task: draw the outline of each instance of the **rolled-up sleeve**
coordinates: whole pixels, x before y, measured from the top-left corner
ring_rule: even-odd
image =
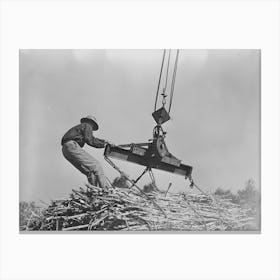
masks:
[[[85,124],[84,128],[84,132],[85,142],[89,145],[96,148],[104,148],[105,146],[105,140],[94,137],[92,133],[93,131],[90,125],[89,124]]]

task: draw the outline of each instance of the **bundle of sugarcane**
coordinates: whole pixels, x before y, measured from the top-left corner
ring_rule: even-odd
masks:
[[[113,189],[107,190],[103,190],[95,186],[90,185],[86,185],[86,188],[80,188],[78,191],[73,189],[69,198],[65,199],[53,200],[49,206],[44,210],[40,216],[37,215],[32,218],[25,230],[61,230],[65,231],[80,230],[118,230],[132,226],[143,226],[147,229],[150,229],[149,223],[144,219],[145,213],[144,209],[138,206],[138,200],[142,200],[143,198],[132,191],[128,192],[121,189],[117,191]]]
[[[153,230],[198,231],[229,231],[252,230],[257,230],[259,226],[256,216],[252,209],[242,208],[240,205],[233,203],[227,199],[223,199],[218,196],[213,197],[202,194],[169,194],[165,197],[160,193],[154,193],[154,198],[161,208],[167,215],[167,219],[162,215],[160,215],[156,208],[150,204],[145,207],[149,214],[147,219]]]
[[[217,196],[214,198],[210,196],[202,194],[178,194],[154,192],[148,194],[144,194],[136,189],[111,188],[107,191],[94,186],[86,185],[86,188],[81,188],[78,190],[73,190],[69,198],[54,201],[39,215],[34,216],[28,220],[28,225],[23,229],[30,230],[59,230],[66,231],[89,230],[122,230],[129,231],[158,230],[179,231],[183,230],[187,231],[246,230],[253,230],[257,229],[255,213],[250,209],[243,208],[227,199],[223,199]]]

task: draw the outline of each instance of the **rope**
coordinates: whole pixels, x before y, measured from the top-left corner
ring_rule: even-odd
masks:
[[[172,80],[171,89],[170,97],[169,108],[168,113],[170,113],[173,99],[174,90],[176,77],[177,69],[178,62],[179,52],[179,48],[176,53],[176,57],[174,67]]]
[[[164,49],[161,66],[160,71],[159,79],[157,89],[155,102],[154,107],[154,111],[156,111],[157,104],[158,100],[159,91],[160,91],[162,77],[163,75],[163,71],[165,71],[165,80],[164,85],[162,91],[162,106],[165,106],[166,102],[167,92],[169,73],[170,64],[171,56],[171,49],[168,50],[168,53],[167,66],[165,62],[166,54],[166,49]],[[170,97],[168,113],[170,113],[173,99],[175,84],[177,69],[179,54],[179,48],[176,53],[176,55],[172,77],[170,92]]]
[[[156,109],[156,108],[158,97],[159,89],[160,87],[162,74],[163,68],[164,63],[165,59],[166,50],[164,49],[162,60],[162,62],[160,72],[158,84],[157,90],[155,103],[154,108],[154,112]]]
[[[170,62],[171,48],[169,51],[168,57],[168,61],[166,71],[166,77],[165,84],[163,88],[163,90],[162,97],[163,95],[162,103],[163,107],[166,103],[166,100],[165,99],[167,95],[165,94],[168,83],[169,69]]]

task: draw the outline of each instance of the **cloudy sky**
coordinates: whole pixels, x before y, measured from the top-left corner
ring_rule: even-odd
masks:
[[[96,115],[101,129],[94,134],[98,137],[107,139],[117,144],[145,142],[152,137],[152,130],[155,124],[152,115],[163,50],[20,50],[20,199],[25,200],[48,200],[67,196],[72,189],[83,185],[87,179],[65,160],[61,152],[60,140],[64,133],[73,126],[79,123],[80,118],[89,114]],[[221,187],[235,191],[243,187],[246,180],[253,177],[259,189],[260,185],[260,50],[181,50],[179,59],[174,97],[171,113],[172,120],[163,125],[168,132],[166,140],[169,151],[185,163],[194,167],[193,176],[197,184],[207,191]],[[189,191],[188,185],[184,178],[159,171],[154,171],[159,189],[167,189],[169,182],[173,183],[171,191]],[[101,162],[108,177],[112,179],[119,175],[103,160],[103,149],[95,149],[88,146],[84,148]],[[134,164],[116,161],[123,170],[134,178],[145,168]],[[140,184],[142,186],[149,181],[148,175]]]

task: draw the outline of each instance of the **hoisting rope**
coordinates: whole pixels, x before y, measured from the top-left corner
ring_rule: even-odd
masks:
[[[170,98],[168,113],[170,113],[172,104],[174,91],[176,76],[178,62],[179,52],[179,48],[176,53],[176,56],[174,68],[172,79],[171,89]]]
[[[156,111],[156,107],[158,98],[159,91],[161,82],[162,73],[165,59],[166,50],[164,50],[163,54],[161,67],[160,72],[160,74],[158,84],[157,90],[155,103],[154,107],[154,111]]]
[[[169,72],[171,56],[171,49],[168,50],[168,54],[167,63],[166,60],[166,51],[164,48],[162,59],[159,78],[157,88],[156,97],[154,107],[154,111],[156,111],[157,107],[158,97],[161,86],[162,79],[165,80],[164,84],[162,88],[162,94],[161,92],[162,98],[162,106],[164,107],[166,103],[166,97],[168,96],[168,92],[167,87],[168,89],[169,76]],[[169,92],[170,96],[168,114],[171,110],[171,108],[173,99],[175,84],[177,69],[179,53],[179,50],[177,50],[174,65],[171,84],[170,90]],[[163,79],[163,72],[165,72],[165,76]]]
[[[166,91],[168,83],[169,70],[170,60],[171,50],[169,50],[168,57],[167,67],[166,72],[166,77],[165,84],[163,88],[163,91],[161,95],[162,95],[162,105],[165,106],[166,102],[166,98],[167,96]]]

